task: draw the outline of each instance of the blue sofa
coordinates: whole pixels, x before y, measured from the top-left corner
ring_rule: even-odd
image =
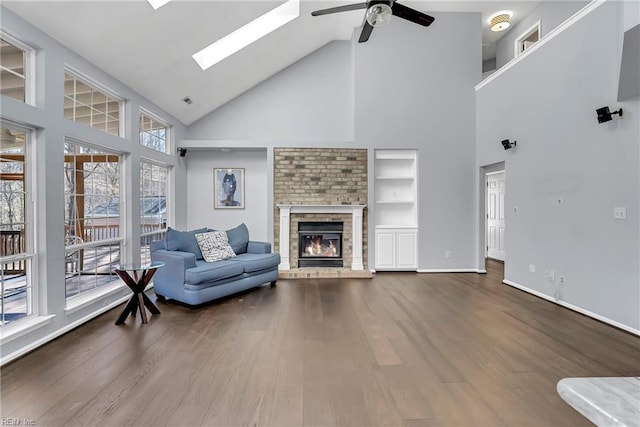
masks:
[[[212,262],[205,262],[194,234],[212,231],[206,228],[183,232],[168,227],[165,240],[151,242],[151,260],[165,262],[164,267],[157,270],[153,278],[154,290],[158,297],[176,300],[188,305],[199,305],[226,296],[269,283],[274,287],[278,278],[278,266],[280,262],[280,254],[271,252],[271,243],[265,242],[250,241],[245,224],[227,231],[229,242],[237,256],[228,259]]]

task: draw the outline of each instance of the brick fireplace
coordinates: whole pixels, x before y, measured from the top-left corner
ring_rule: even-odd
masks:
[[[365,208],[367,204],[367,149],[315,148],[274,148],[274,215],[275,247],[283,259],[281,270],[295,270],[301,268],[299,264],[300,254],[298,228],[300,222],[342,222],[342,261],[344,270],[367,270],[367,217]],[[321,266],[304,267],[305,271],[325,268]]]

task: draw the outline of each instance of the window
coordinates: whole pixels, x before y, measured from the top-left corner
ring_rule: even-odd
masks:
[[[140,144],[149,148],[166,153],[169,147],[167,143],[168,141],[169,130],[167,125],[158,119],[153,117],[151,114],[141,111],[140,116],[139,128],[140,136]]]
[[[150,262],[150,242],[162,239],[166,230],[167,216],[167,200],[168,178],[169,171],[168,167],[142,161],[140,167],[140,186],[141,232],[140,236],[141,254],[141,262]]]
[[[1,293],[0,306],[0,325],[5,325],[33,314],[34,298],[31,269],[33,254],[33,231],[32,223],[33,213],[30,209],[30,190],[29,158],[27,154],[29,132],[10,125],[6,123],[0,122],[0,288]]]
[[[521,54],[535,44],[540,38],[540,21],[539,21],[529,28],[520,36],[516,39],[515,44],[515,55],[516,57]]]
[[[72,297],[97,288],[116,279],[113,269],[120,262],[122,239],[120,209],[120,166],[121,156],[102,149],[90,147],[78,142],[67,139],[65,143],[64,170],[65,218],[65,270],[66,298]]]
[[[85,125],[102,130],[108,133],[115,135],[120,136],[120,112],[122,101],[105,90],[97,88],[97,84],[90,84],[73,74],[67,70],[65,74],[64,86],[65,90],[64,101],[64,114],[66,118]]]
[[[32,55],[33,50],[7,35],[4,34],[0,36],[0,94],[24,102],[33,103],[31,91],[32,92],[29,76],[31,71]]]

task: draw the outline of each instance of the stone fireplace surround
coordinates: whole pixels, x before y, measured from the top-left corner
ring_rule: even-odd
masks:
[[[368,180],[367,175],[368,153],[366,149],[348,148],[309,148],[282,147],[274,149],[274,223],[275,241],[274,248],[281,254],[280,278],[342,277],[373,277],[367,266],[367,214]],[[343,268],[331,267],[298,267],[298,245],[297,226],[300,221],[340,221],[344,222],[343,239]]]

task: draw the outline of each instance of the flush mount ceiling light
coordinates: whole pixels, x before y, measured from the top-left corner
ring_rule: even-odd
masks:
[[[151,6],[155,9],[157,9],[161,7],[171,1],[172,0],[147,0]]]
[[[236,30],[205,48],[196,53],[192,56],[201,68],[205,70],[235,53],[266,35],[291,21],[299,16],[299,0],[290,0],[275,8]]]
[[[514,14],[510,11],[505,10],[496,13],[489,18],[489,22],[491,29],[491,31],[496,32],[504,31],[506,29],[510,26],[510,19]]]

